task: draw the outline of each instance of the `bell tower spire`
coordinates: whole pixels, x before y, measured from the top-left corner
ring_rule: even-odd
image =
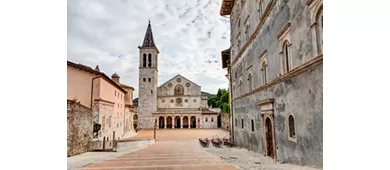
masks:
[[[154,126],[154,120],[153,113],[157,111],[157,93],[158,71],[158,56],[159,52],[155,44],[152,31],[150,19],[149,18],[148,24],[142,46],[138,46],[140,58],[139,63],[139,88],[138,86],[139,98],[138,102],[139,110],[138,116],[139,120],[138,122],[140,128],[147,129],[152,129]]]

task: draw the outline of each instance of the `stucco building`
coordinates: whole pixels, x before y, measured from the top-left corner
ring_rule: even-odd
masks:
[[[228,63],[232,98],[233,137],[236,145],[261,153],[274,159],[279,162],[318,167],[323,166],[323,65],[322,43],[323,17],[323,0],[223,0],[220,15],[230,15],[231,33],[231,41],[230,50],[222,54],[223,62]]]
[[[158,79],[158,57],[159,51],[156,45],[155,45],[150,22],[149,22],[142,46],[138,46],[140,50],[139,77],[138,124],[139,128],[148,129],[153,128],[156,120],[157,128],[217,128],[217,119],[218,113],[208,109],[207,100],[208,100],[207,96],[201,96],[201,86],[180,75],[175,76],[158,87],[157,85]]]
[[[68,61],[67,64],[67,99],[77,101],[82,105],[92,110],[93,112],[93,140],[106,140],[119,139],[125,136],[128,132],[133,132],[133,118],[134,114],[133,109],[133,94],[134,88],[120,83],[120,78],[118,74],[114,73],[110,79],[103,71],[102,73],[97,65],[95,69],[82,64],[78,64]]]

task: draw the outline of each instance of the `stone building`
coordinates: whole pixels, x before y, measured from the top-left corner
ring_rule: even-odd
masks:
[[[323,77],[322,31],[323,27],[323,0],[223,0],[220,15],[230,15],[231,31],[231,42],[229,54],[223,54],[224,63],[228,63],[232,95],[233,138],[236,145],[261,153],[274,159],[279,162],[318,167],[323,166]]]
[[[150,22],[149,22],[142,46],[139,46],[140,51],[139,80],[138,119],[138,125],[140,128],[147,129],[153,128],[156,120],[157,122],[157,128],[217,128],[217,121],[218,113],[209,110],[207,104],[208,96],[201,96],[201,86],[180,75],[175,76],[160,86],[157,86],[158,78],[158,57],[159,51],[154,42],[151,26]]]
[[[99,140],[106,139],[104,140],[120,139],[130,134],[134,131],[133,126],[133,118],[134,114],[132,101],[134,88],[120,83],[120,78],[118,74],[114,73],[111,78],[102,72],[100,70],[98,66],[94,69],[88,66],[67,61],[67,99],[79,101],[81,105],[85,106],[93,111],[93,140]]]

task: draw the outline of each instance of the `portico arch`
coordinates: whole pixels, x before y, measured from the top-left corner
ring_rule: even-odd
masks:
[[[171,116],[168,116],[167,119],[167,128],[172,128],[172,122],[173,124],[172,120],[173,121]]]
[[[185,116],[183,118],[183,128],[188,128],[189,126],[188,122],[188,118],[189,117]]]
[[[181,128],[181,120],[179,116],[176,116],[175,119],[175,128]]]
[[[165,117],[161,116],[159,118],[159,128],[163,129],[165,126],[164,118]]]
[[[194,116],[193,115],[190,119],[191,124],[191,128],[196,128],[196,117]]]

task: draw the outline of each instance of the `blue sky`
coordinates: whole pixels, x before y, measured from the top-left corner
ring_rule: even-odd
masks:
[[[99,64],[100,69],[110,77],[115,71],[120,75],[122,83],[135,87],[134,97],[138,97],[138,79],[139,51],[137,47],[142,44],[149,18],[150,18],[155,42],[160,51],[158,65],[159,75],[158,86],[179,73],[203,87],[202,91],[216,93],[218,88],[227,88],[228,82],[225,76],[226,70],[221,69],[221,61],[220,52],[230,47],[230,38],[229,19],[219,15],[221,0],[115,0],[111,1],[103,0],[92,1],[88,0],[68,0],[67,22],[68,54],[68,60],[94,67]]]

